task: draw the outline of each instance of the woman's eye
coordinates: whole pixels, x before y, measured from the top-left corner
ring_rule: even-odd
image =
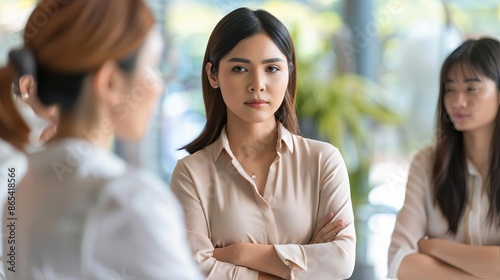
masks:
[[[279,68],[274,66],[271,66],[267,68],[267,71],[272,73],[277,72],[280,70]]]
[[[236,66],[232,68],[233,73],[234,72],[238,72],[238,73],[246,71],[246,69],[244,67],[240,66]]]
[[[469,89],[468,87],[468,92],[475,92],[476,90],[476,88],[474,87],[470,87]]]

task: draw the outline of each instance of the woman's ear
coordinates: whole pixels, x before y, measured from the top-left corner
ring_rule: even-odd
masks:
[[[212,71],[213,69],[214,68],[212,63],[210,62],[208,62],[205,67],[205,70],[209,81],[212,87],[215,89],[219,88],[219,84],[216,71]]]
[[[19,80],[19,87],[20,93],[24,101],[28,101],[28,100],[36,95],[36,86],[33,75],[23,75]]]
[[[117,105],[121,102],[123,95],[124,86],[125,78],[123,77],[124,73],[121,72],[117,65],[115,61],[106,61],[94,74],[92,84],[93,93],[96,98],[101,102],[112,107]]]
[[[19,80],[19,88],[22,100],[31,107],[34,113],[54,126],[58,120],[58,110],[56,105],[48,106],[42,104],[38,98],[37,93],[37,87],[36,82],[33,76],[28,74],[29,75],[23,75]],[[50,133],[44,136],[46,140],[54,135],[52,132],[55,132],[55,130]]]

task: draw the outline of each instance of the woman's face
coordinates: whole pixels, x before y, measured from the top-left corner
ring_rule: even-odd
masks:
[[[126,77],[127,81],[124,84],[122,102],[113,109],[113,118],[115,133],[119,138],[132,140],[141,138],[145,133],[148,127],[151,114],[153,110],[153,106],[161,95],[164,88],[164,83],[161,77],[159,67],[163,46],[161,37],[157,31],[152,31],[140,51],[137,59],[136,66],[131,75]]]
[[[210,72],[211,63],[207,63],[206,70],[212,87],[220,89],[224,101],[227,107],[228,121],[235,120],[250,123],[275,122],[274,114],[282,104],[287,89],[289,78],[288,62],[285,56],[268,35],[261,33],[242,40],[220,61],[218,72],[214,74]]]
[[[496,116],[497,116],[499,104],[499,91],[495,82],[491,79],[483,75],[475,74],[468,66],[458,63],[451,67],[446,78],[444,86],[444,94],[443,98],[445,108],[456,130],[464,132],[471,132],[483,129],[494,129]]]

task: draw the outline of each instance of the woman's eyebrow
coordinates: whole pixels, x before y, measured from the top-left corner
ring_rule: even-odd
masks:
[[[252,62],[248,59],[236,57],[233,58],[229,59],[228,62],[237,62],[249,64]],[[262,60],[262,62],[260,63],[265,64],[275,62],[279,62],[283,61],[283,59],[276,57],[277,58],[273,58]]]
[[[262,63],[263,64],[275,62],[280,62],[284,61],[280,58],[276,57],[277,58],[272,58],[263,60]]]
[[[477,82],[482,81],[478,78],[466,78],[464,81],[465,83],[470,82]]]

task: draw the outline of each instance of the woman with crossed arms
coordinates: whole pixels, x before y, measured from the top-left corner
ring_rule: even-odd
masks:
[[[389,277],[403,279],[500,279],[500,116],[499,111],[500,97],[500,41],[489,38],[482,38],[478,40],[468,40],[449,55],[442,66],[437,115],[437,140],[435,145],[422,150],[413,158],[408,179],[405,202],[398,216],[389,251]]]
[[[288,29],[276,18],[266,11],[241,8],[228,14],[218,23],[209,39],[203,64],[202,80],[207,122],[204,130],[194,141],[184,147],[191,154],[178,162],[171,179],[171,187],[184,208],[189,238],[196,259],[207,278],[220,280],[231,279],[335,279],[348,278],[353,270],[355,258],[355,231],[347,170],[339,150],[331,145],[299,136],[294,104],[296,91],[296,67],[294,47]]]

